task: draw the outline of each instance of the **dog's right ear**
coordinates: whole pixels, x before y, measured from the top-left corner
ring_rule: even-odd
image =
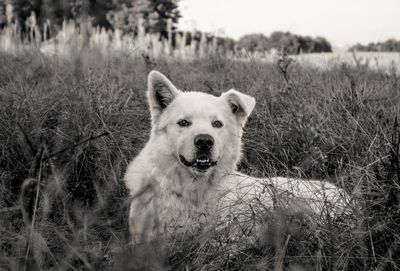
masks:
[[[148,78],[148,97],[152,118],[153,120],[158,117],[161,113],[173,100],[180,92],[171,82],[168,78],[161,73],[153,70],[149,73]]]

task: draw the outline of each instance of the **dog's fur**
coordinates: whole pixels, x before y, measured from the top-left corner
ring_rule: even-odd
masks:
[[[254,98],[232,89],[218,97],[198,92],[180,92],[163,74],[153,70],[148,77],[148,100],[151,113],[152,127],[150,139],[137,157],[129,164],[125,177],[126,184],[130,191],[131,201],[129,219],[130,228],[134,242],[146,242],[161,234],[167,234],[181,227],[185,228],[196,223],[201,216],[216,214],[216,208],[228,213],[233,211],[231,207],[240,205],[232,203],[245,202],[247,206],[253,199],[261,200],[271,206],[276,200],[273,195],[288,193],[302,199],[304,204],[295,203],[292,208],[303,208],[315,211],[320,209],[320,202],[342,203],[341,190],[331,184],[318,181],[305,181],[278,177],[261,180],[241,174],[235,171],[241,156],[241,140],[243,128],[255,105]],[[195,146],[199,135],[205,135],[215,142],[210,149],[204,150]]]

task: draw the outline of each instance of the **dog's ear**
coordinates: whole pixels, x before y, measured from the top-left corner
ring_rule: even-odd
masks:
[[[148,97],[151,113],[153,119],[159,115],[173,100],[180,92],[171,82],[168,78],[161,73],[153,70],[149,73],[148,78]]]
[[[221,97],[226,100],[231,110],[232,114],[234,114],[241,125],[244,126],[246,122],[247,119],[253,110],[256,102],[254,98],[250,96],[233,89],[229,90],[229,91],[222,93]]]

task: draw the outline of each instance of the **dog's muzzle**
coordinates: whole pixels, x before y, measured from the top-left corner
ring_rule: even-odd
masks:
[[[203,173],[207,171],[210,168],[216,165],[217,165],[217,161],[213,161],[205,154],[201,154],[203,155],[198,155],[194,160],[190,161],[186,160],[186,159],[183,155],[179,155],[179,158],[183,165],[184,164],[186,166],[191,168],[196,171]]]

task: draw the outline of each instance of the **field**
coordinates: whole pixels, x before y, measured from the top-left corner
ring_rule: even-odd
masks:
[[[400,266],[400,152],[400,130],[397,117],[400,103],[400,79],[396,66],[383,70],[361,65],[334,63],[323,69],[282,56],[276,61],[259,61],[251,56],[242,61],[213,54],[197,59],[157,58],[143,54],[132,54],[123,50],[105,54],[99,50],[78,50],[71,55],[44,54],[38,50],[21,50],[13,53],[0,53],[0,269],[5,270],[147,270],[398,270]],[[123,174],[129,160],[133,158],[147,140],[150,124],[145,95],[147,73],[153,69],[163,72],[181,89],[202,91],[217,94],[232,87],[256,97],[257,105],[244,132],[244,155],[239,167],[241,171],[257,176],[280,175],[328,180],[349,192],[356,206],[351,214],[335,219],[328,218],[313,224],[305,217],[286,208],[269,209],[252,217],[254,223],[262,225],[261,232],[247,231],[233,235],[229,228],[209,227],[205,231],[191,232],[148,246],[130,247],[127,229],[127,192],[122,181]]]
[[[396,67],[400,67],[400,53],[392,52],[346,52],[338,53],[340,52],[332,53],[303,54],[294,57],[297,61],[303,64],[308,64],[320,68],[328,68],[336,64],[345,63],[358,68],[367,67],[376,70],[381,71],[385,71],[396,70]]]

